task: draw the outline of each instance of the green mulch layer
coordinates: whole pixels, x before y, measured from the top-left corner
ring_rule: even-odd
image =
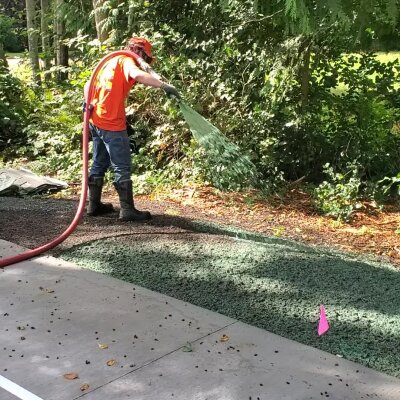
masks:
[[[308,246],[293,242],[209,225],[192,225],[198,233],[193,233],[125,235],[91,242],[74,247],[64,252],[62,258],[96,271],[160,292],[267,330],[274,333],[343,357],[400,378],[400,270],[391,265],[364,259],[351,255]],[[321,337],[317,336],[316,330],[320,304],[324,304],[331,327],[328,333]],[[252,240],[236,239],[228,236],[245,237]],[[213,235],[199,232],[212,231]]]

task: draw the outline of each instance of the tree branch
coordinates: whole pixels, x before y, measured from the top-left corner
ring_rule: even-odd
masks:
[[[233,28],[241,26],[247,24],[252,23],[261,22],[268,19],[272,19],[274,17],[278,14],[284,11],[283,9],[282,9],[270,15],[264,16],[262,18],[246,21],[239,25],[235,25],[231,26]]]

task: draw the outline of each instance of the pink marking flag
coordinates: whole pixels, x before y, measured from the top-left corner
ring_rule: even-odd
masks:
[[[321,336],[326,333],[329,329],[329,324],[327,320],[325,310],[324,305],[321,305],[320,308],[320,315],[318,327],[318,335]]]

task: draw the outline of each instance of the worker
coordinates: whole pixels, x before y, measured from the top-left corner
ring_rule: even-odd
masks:
[[[89,204],[87,210],[88,215],[95,216],[113,212],[113,205],[100,202],[105,173],[110,166],[114,172],[114,185],[119,196],[120,206],[119,219],[125,221],[146,221],[152,218],[148,211],[139,211],[134,205],[131,175],[132,169],[129,137],[127,131],[125,109],[125,103],[131,89],[136,83],[155,88],[160,88],[170,97],[181,98],[176,88],[164,82],[160,79],[143,70],[135,58],[124,55],[117,55],[106,62],[98,74],[92,93],[90,104],[92,108],[89,127],[93,141],[93,158],[88,180],[89,192]],[[154,60],[151,43],[144,38],[132,37],[124,49],[141,57],[149,66]],[[89,81],[85,87],[85,103],[89,104],[87,97],[89,89]]]

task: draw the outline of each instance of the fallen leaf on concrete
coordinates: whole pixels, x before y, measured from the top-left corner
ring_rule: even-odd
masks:
[[[68,380],[72,380],[80,378],[79,377],[77,373],[71,372],[72,373],[67,373],[63,375],[64,378]]]
[[[43,291],[47,293],[53,293],[54,291],[54,289],[48,288],[39,287],[40,290]]]
[[[230,337],[224,334],[224,336],[223,334],[220,338],[220,342],[225,342],[229,341]]]
[[[114,359],[110,359],[112,360],[108,360],[106,363],[107,365],[111,367],[112,365],[113,367],[116,363],[116,360]]]
[[[81,391],[85,391],[89,389],[90,385],[87,383],[85,383],[81,385],[80,388]]]
[[[106,344],[98,344],[99,348],[102,349],[108,349],[108,345]]]

